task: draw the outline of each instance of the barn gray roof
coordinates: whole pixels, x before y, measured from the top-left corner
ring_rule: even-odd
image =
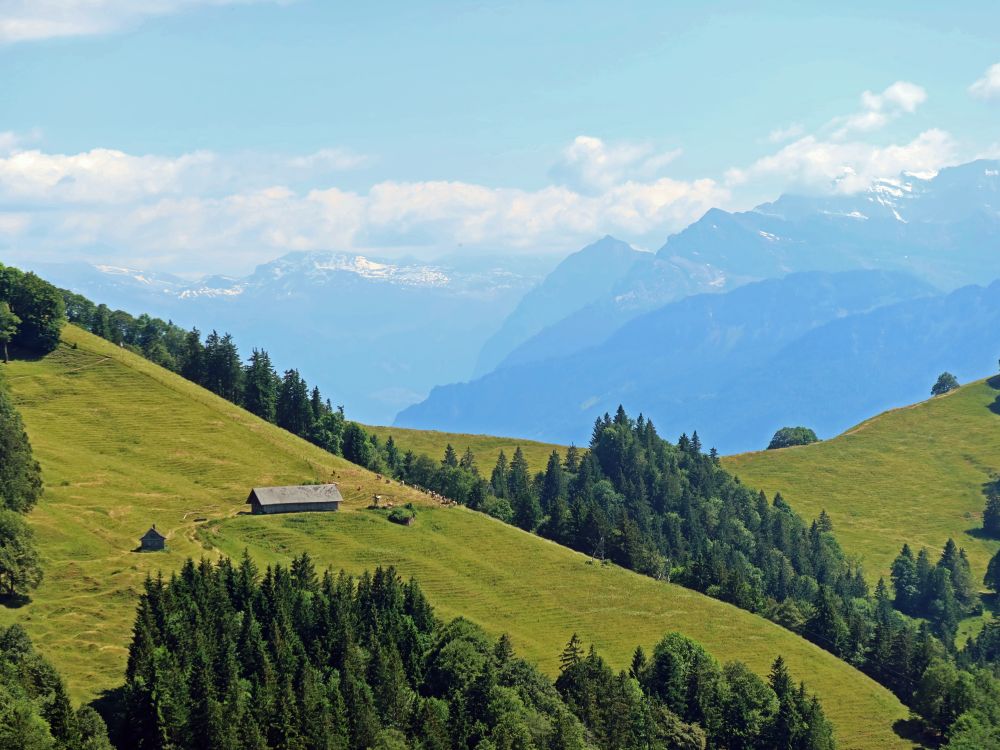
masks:
[[[166,537],[156,530],[155,525],[154,525],[140,538],[144,540],[147,539],[153,539],[157,538],[161,539],[165,539]]]
[[[336,484],[323,484],[319,485],[311,485],[253,488],[247,500],[249,504],[255,499],[262,505],[270,505],[314,503],[342,502],[343,498]]]

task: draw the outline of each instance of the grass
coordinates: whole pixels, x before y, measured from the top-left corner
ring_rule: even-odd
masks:
[[[501,450],[505,453],[509,462],[518,446],[522,449],[532,474],[545,469],[551,452],[555,449],[564,458],[566,446],[513,438],[380,426],[366,426],[366,430],[377,435],[382,443],[391,435],[402,452],[409,450],[418,455],[424,454],[436,459],[442,458],[448,444],[452,445],[460,458],[467,448],[471,448],[476,458],[480,472],[488,476],[494,465]]]
[[[999,394],[987,381],[979,381],[942,396],[877,416],[831,440],[806,446],[725,457],[722,463],[750,486],[763,488],[770,496],[779,491],[800,514],[812,519],[825,507],[832,519],[836,535],[847,552],[861,557],[871,578],[885,574],[904,543],[939,551],[950,536],[967,551],[975,578],[981,580],[990,557],[1000,548],[1000,542],[986,539],[979,532],[985,499],[982,488],[1000,468],[1000,416],[989,408]]]
[[[79,330],[69,327],[59,350],[40,360],[14,362],[7,368],[11,389],[24,417],[48,487],[32,516],[47,576],[30,603],[15,609],[0,609],[0,622],[20,621],[66,677],[74,700],[88,700],[121,683],[137,593],[146,575],[174,570],[189,555],[239,554],[245,547],[261,562],[284,561],[305,548],[320,564],[357,570],[393,563],[404,576],[416,576],[441,616],[467,615],[495,634],[509,631],[518,650],[552,675],[560,649],[573,631],[594,644],[617,666],[625,666],[635,645],[650,646],[667,631],[678,630],[700,641],[720,660],[741,659],[763,674],[777,653],[820,695],[844,748],[906,747],[891,727],[907,718],[907,710],[885,689],[829,654],[765,620],[699,594],[611,566],[593,565],[584,556],[462,508],[442,508],[409,489],[377,482],[374,476],[267,424],[175,376]],[[340,483],[345,499],[342,513],[257,517],[240,514],[250,485],[332,479]],[[375,490],[399,502],[413,500],[418,506],[417,522],[410,528],[391,523],[380,513],[363,510]],[[134,553],[140,535],[153,523],[167,534],[168,552]]]

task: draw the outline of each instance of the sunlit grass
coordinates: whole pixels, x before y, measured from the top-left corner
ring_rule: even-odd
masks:
[[[13,362],[6,372],[45,475],[47,491],[30,520],[37,533],[47,578],[28,606],[0,611],[0,622],[23,621],[41,650],[64,672],[75,699],[90,699],[121,683],[136,598],[146,574],[169,574],[189,555],[240,554],[245,547],[262,563],[285,560],[305,549],[322,565],[357,571],[391,563],[405,576],[416,576],[441,616],[467,615],[495,634],[509,632],[517,648],[552,674],[559,651],[573,631],[594,644],[617,666],[625,666],[635,645],[649,647],[667,631],[678,630],[702,642],[719,660],[742,659],[763,674],[779,652],[822,698],[844,748],[904,747],[891,728],[907,711],[889,692],[828,653],[765,620],[699,594],[614,567],[590,563],[586,557],[463,508],[440,508],[412,490],[380,482],[372,475],[263,422],[178,377],[76,329],[67,328],[64,345],[43,360]],[[343,513],[263,517],[240,515],[250,485],[338,480],[345,497]],[[415,526],[401,527],[364,508],[376,490],[396,502],[414,501],[420,506]],[[132,551],[151,522],[168,535],[168,552],[143,554]]]

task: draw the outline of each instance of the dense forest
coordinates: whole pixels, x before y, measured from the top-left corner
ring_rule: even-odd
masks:
[[[560,674],[554,684],[515,653],[507,637],[492,641],[479,627],[464,619],[439,622],[415,581],[403,582],[390,567],[354,578],[328,571],[319,576],[305,553],[286,568],[279,565],[260,572],[247,556],[236,566],[228,560],[187,562],[170,581],[148,580],[140,601],[128,661],[120,735],[122,745],[143,750],[166,748],[344,748],[494,749],[645,748],[833,748],[832,731],[816,698],[794,682],[779,657],[766,682],[738,662],[721,666],[696,643],[675,633],[665,637],[647,658],[639,648],[629,671],[616,673],[573,635],[561,656]]]

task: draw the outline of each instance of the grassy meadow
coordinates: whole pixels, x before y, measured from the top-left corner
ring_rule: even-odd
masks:
[[[890,564],[904,543],[939,551],[950,536],[968,552],[974,575],[980,581],[990,557],[1000,548],[1000,542],[983,538],[979,532],[985,499],[982,488],[1000,468],[1000,416],[989,408],[1000,393],[986,381],[979,381],[940,397],[886,413],[866,421],[836,438],[811,445],[725,457],[722,463],[748,485],[761,488],[771,495],[779,491],[800,514],[811,519],[825,508],[832,518],[836,535],[847,551],[861,558],[871,579],[888,574]]]
[[[305,548],[319,564],[356,571],[392,563],[405,576],[416,576],[441,616],[466,615],[495,634],[509,631],[518,650],[553,674],[558,653],[572,632],[595,644],[615,665],[625,666],[635,645],[650,646],[667,631],[678,630],[700,641],[720,660],[741,659],[762,673],[779,652],[821,697],[844,748],[907,747],[891,727],[908,716],[905,708],[884,688],[819,648],[765,620],[699,594],[614,567],[591,564],[586,557],[463,508],[442,508],[410,490],[376,481],[375,477],[270,425],[174,375],[70,326],[58,351],[39,360],[13,362],[6,370],[11,390],[24,418],[46,481],[46,494],[31,515],[47,577],[26,606],[0,610],[0,622],[20,621],[66,677],[75,700],[89,700],[122,681],[136,598],[146,575],[175,570],[186,556],[251,553],[261,562],[284,561]],[[256,517],[243,514],[249,486],[331,479],[339,481],[345,498],[343,513]],[[415,526],[392,525],[378,512],[363,510],[376,490],[398,502],[413,500],[420,506]],[[153,523],[169,537],[167,553],[135,553],[138,537]]]

